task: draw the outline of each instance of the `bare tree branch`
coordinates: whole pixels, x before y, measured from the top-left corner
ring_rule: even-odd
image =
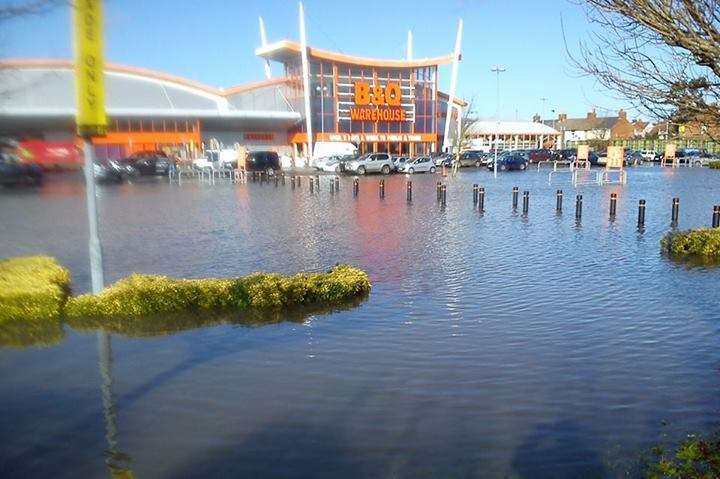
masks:
[[[595,78],[601,86],[618,93],[635,106],[657,118],[681,122],[700,122],[713,128],[720,128],[720,4],[718,0],[585,0],[588,18],[594,31],[572,52],[565,42],[568,56],[578,71]]]

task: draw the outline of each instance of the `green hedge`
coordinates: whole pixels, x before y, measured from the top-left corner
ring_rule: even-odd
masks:
[[[71,298],[66,305],[65,314],[70,321],[77,318],[143,317],[163,314],[200,311],[280,310],[293,307],[317,304],[330,305],[337,304],[368,293],[371,287],[367,274],[361,270],[347,265],[339,265],[326,273],[308,273],[291,276],[257,273],[244,277],[225,279],[176,279],[160,276],[136,274],[121,280],[96,295],[83,295]]]
[[[26,256],[0,260],[0,325],[14,321],[31,321],[58,320],[69,293],[70,275],[67,269],[63,268],[54,258],[43,256]]]
[[[713,161],[708,164],[709,168],[714,169],[720,169],[720,161]]]
[[[673,232],[669,233],[662,239],[661,244],[662,249],[669,254],[676,257],[696,257],[714,261],[720,261],[720,228],[704,228],[680,232]]]
[[[695,479],[716,478],[720,477],[720,441],[717,437],[706,439],[691,434],[675,451],[667,452],[663,447],[657,447],[653,449],[654,460],[650,462],[644,475],[650,479]]]

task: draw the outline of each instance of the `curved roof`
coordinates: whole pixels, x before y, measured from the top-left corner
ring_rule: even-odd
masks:
[[[212,95],[227,96],[263,87],[285,83],[289,80],[284,77],[247,83],[225,88],[218,88],[181,77],[153,70],[137,67],[111,63],[105,63],[106,72],[118,73],[171,83],[180,86],[200,91]],[[5,59],[0,61],[0,70],[45,69],[70,70],[74,69],[74,61],[65,59]]]
[[[325,60],[348,64],[363,66],[371,66],[389,68],[404,68],[433,66],[451,63],[453,58],[452,54],[438,57],[409,60],[395,60],[375,59],[349,55],[341,53],[332,52],[316,48],[308,47],[308,54],[312,57]],[[255,50],[256,55],[272,60],[282,62],[295,58],[301,53],[301,47],[299,43],[288,40],[282,40],[277,42],[260,47]]]
[[[557,135],[560,133],[553,128],[542,123],[527,121],[500,121],[499,123],[495,121],[477,121],[468,128],[469,133],[477,135],[509,134],[514,135]]]
[[[291,124],[301,119],[300,114],[294,110],[278,87],[288,80],[282,78],[251,83],[223,90],[175,76],[140,68],[106,63],[105,70],[106,107],[109,115],[117,117],[145,116],[199,118],[256,119],[266,118]],[[74,115],[76,106],[74,64],[69,60],[0,60],[0,81],[3,93],[0,97],[0,115],[12,115],[20,117],[69,117]]]

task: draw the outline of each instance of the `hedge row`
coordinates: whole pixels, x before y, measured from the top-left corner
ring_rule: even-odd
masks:
[[[676,257],[695,257],[713,261],[720,261],[720,228],[703,228],[699,229],[691,230],[680,232],[673,232],[669,233],[662,239],[661,244],[662,249],[669,254]]]
[[[709,168],[714,169],[720,169],[720,161],[713,161],[708,164]]]
[[[23,321],[58,320],[60,316],[69,293],[70,277],[69,271],[61,266],[54,258],[43,256],[29,256],[0,260],[0,325],[13,320]]]

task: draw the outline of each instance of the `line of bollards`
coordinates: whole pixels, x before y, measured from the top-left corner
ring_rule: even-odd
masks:
[[[556,192],[556,212],[558,213],[562,212],[563,196],[563,191],[559,188]]]
[[[523,194],[523,215],[527,216],[529,211],[529,191],[525,190]]]
[[[518,197],[519,191],[518,187],[513,187],[512,192],[512,208],[513,210],[517,210],[518,202]]]
[[[380,198],[384,198],[385,196],[385,184],[384,180],[380,180],[379,183],[379,196]]]
[[[615,218],[616,214],[617,202],[617,194],[615,193],[611,193],[610,200],[610,219]]]
[[[412,185],[412,181],[408,180],[407,182],[406,189],[406,198],[407,202],[412,202],[412,190],[413,186]]]
[[[577,195],[576,197],[575,214],[576,220],[580,220],[582,218],[582,214],[583,196],[581,195]]]
[[[638,218],[637,225],[639,229],[643,228],[645,223],[646,203],[647,202],[643,199],[639,199],[638,212]]]

